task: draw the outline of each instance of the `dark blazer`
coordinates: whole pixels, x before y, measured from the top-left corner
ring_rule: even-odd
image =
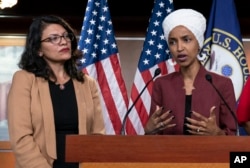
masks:
[[[47,81],[40,77],[35,77],[34,74],[23,70],[19,70],[14,74],[12,83],[8,98],[8,123],[11,146],[16,157],[16,168],[22,167],[29,168],[51,168],[54,160],[57,158],[56,147],[54,116],[48,81]],[[84,83],[78,82],[77,80],[73,80],[78,108],[79,134],[105,134],[105,129],[97,85],[94,79],[86,75],[85,74]]]
[[[236,129],[234,118],[210,83],[206,80],[205,75],[209,73],[212,77],[213,83],[220,92],[230,107],[235,113],[236,109],[236,100],[233,85],[231,79],[215,73],[207,71],[202,65],[199,71],[194,82],[194,88],[195,88],[192,92],[192,99],[191,110],[199,113],[205,116],[205,117],[209,117],[210,113],[210,109],[212,106],[216,106],[215,112],[216,114],[217,125],[224,130],[226,134],[231,135],[235,135]],[[165,110],[172,110],[172,114],[176,117],[171,122],[178,124],[174,127],[169,129],[169,128],[163,131],[163,134],[183,134],[183,127],[185,115],[185,96],[184,83],[182,75],[180,72],[174,72],[164,76],[158,77],[155,81],[153,85],[152,102],[151,104],[150,115],[155,111],[156,105],[163,106]]]

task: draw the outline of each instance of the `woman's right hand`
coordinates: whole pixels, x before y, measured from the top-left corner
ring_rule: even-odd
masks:
[[[164,129],[176,126],[176,124],[170,124],[171,120],[175,117],[170,113],[173,111],[169,110],[163,113],[163,107],[156,106],[156,110],[150,117],[145,127],[144,126],[145,135],[155,134],[159,132],[160,131],[164,130]]]

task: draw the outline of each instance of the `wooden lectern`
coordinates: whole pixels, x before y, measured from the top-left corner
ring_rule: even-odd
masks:
[[[80,162],[84,168],[102,167],[101,168],[107,167],[122,168],[128,167],[141,168],[155,167],[159,168],[163,167],[172,168],[200,168],[204,167],[209,168],[229,168],[230,156],[230,152],[250,152],[250,136],[181,136],[163,135],[131,136],[109,135],[68,135],[66,138],[66,162]]]

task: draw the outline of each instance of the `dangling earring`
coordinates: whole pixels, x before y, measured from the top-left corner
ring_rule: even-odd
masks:
[[[43,53],[41,52],[40,51],[38,55],[41,57],[43,56]]]

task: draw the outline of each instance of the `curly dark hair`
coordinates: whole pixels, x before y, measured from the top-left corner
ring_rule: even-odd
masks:
[[[40,47],[41,47],[41,38],[43,30],[49,25],[52,24],[58,24],[65,28],[68,33],[72,33],[74,37],[72,41],[71,40],[72,55],[70,59],[65,62],[64,67],[66,72],[70,77],[82,82],[84,81],[84,77],[83,79],[84,73],[80,70],[78,68],[79,60],[82,56],[82,52],[77,49],[77,39],[74,32],[73,28],[62,18],[58,16],[50,15],[46,15],[48,16],[43,16],[35,18],[31,24],[29,28],[29,30],[26,37],[26,42],[24,51],[21,56],[20,62],[18,64],[19,68],[26,70],[35,74],[35,76],[42,77],[47,80],[51,77],[55,79],[56,79],[55,75],[44,59],[38,55]]]

